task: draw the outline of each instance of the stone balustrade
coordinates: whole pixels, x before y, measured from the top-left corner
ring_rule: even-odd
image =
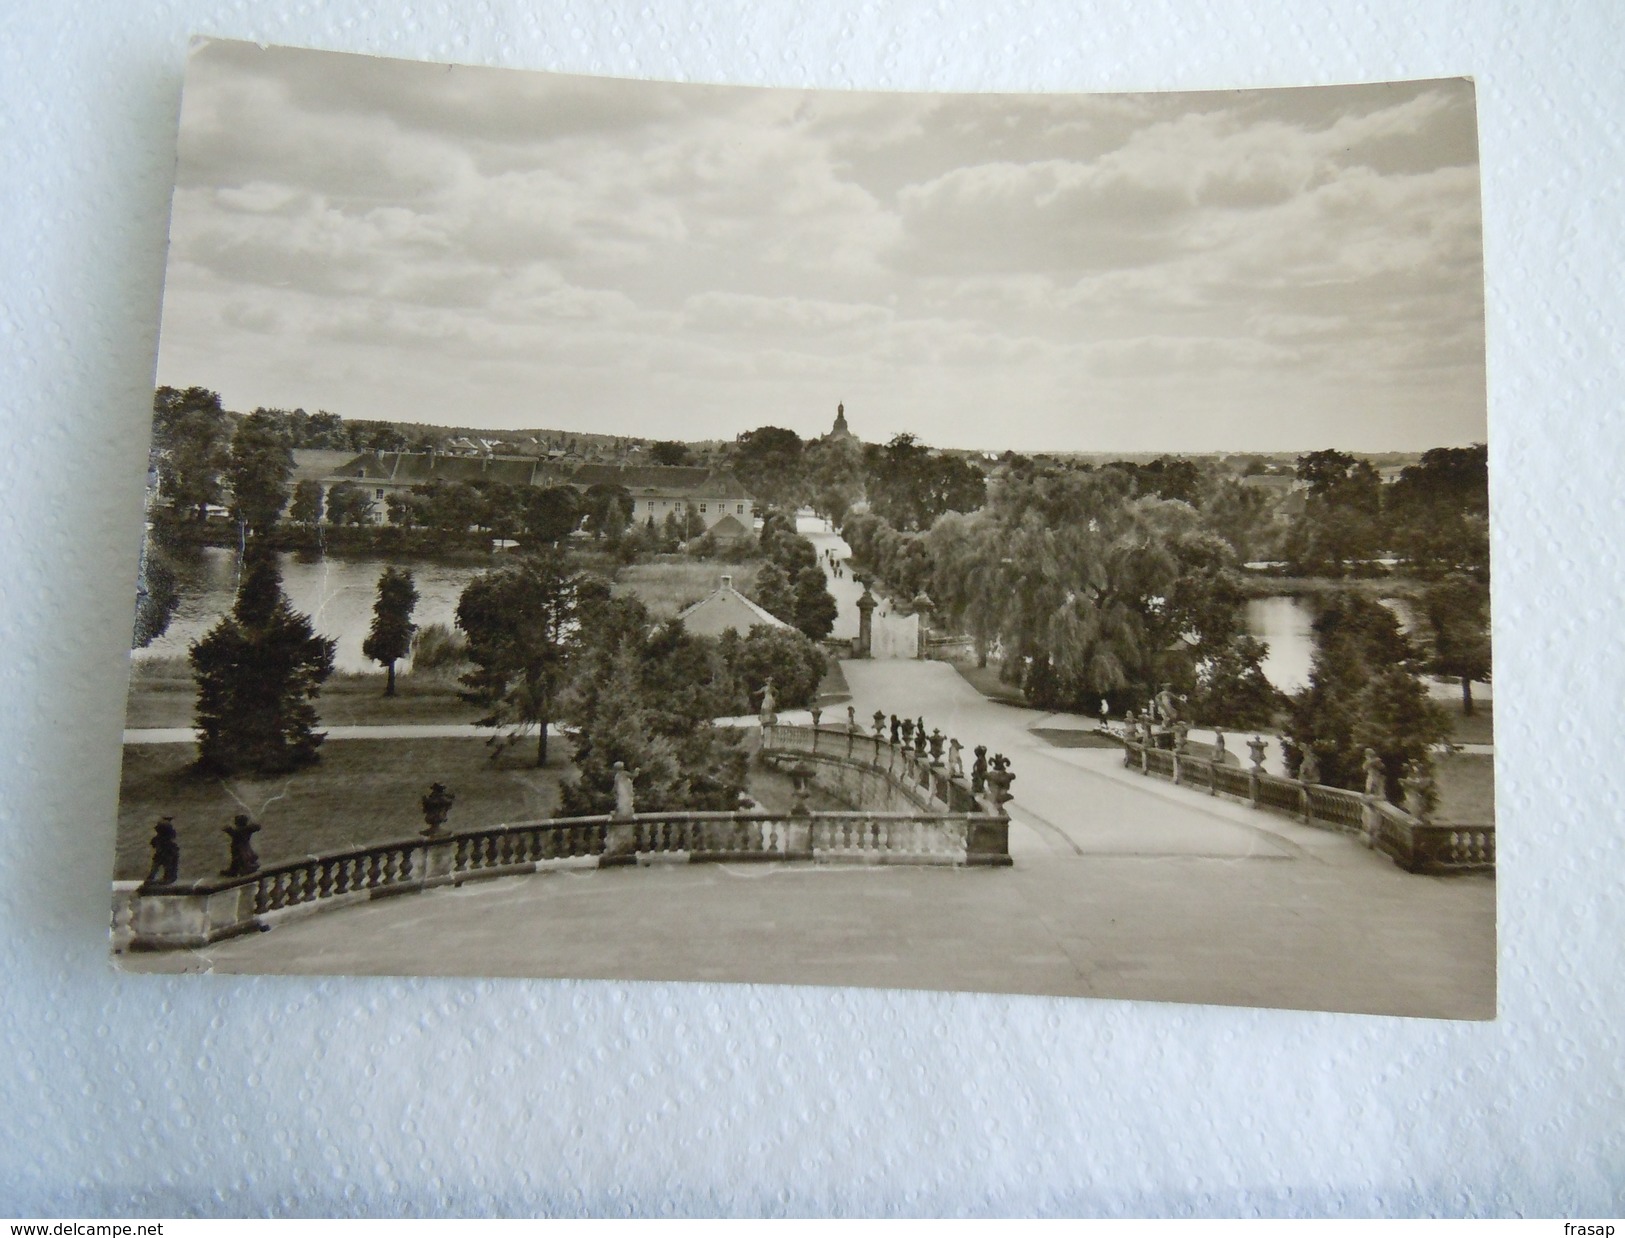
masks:
[[[868,770],[908,804],[902,812],[865,807],[841,812],[654,812],[552,819],[441,833],[282,863],[243,876],[219,876],[162,884],[114,883],[114,948],[121,951],[196,948],[247,932],[267,930],[288,919],[376,899],[488,878],[565,869],[672,863],[760,861],[1008,867],[1008,818],[991,797],[973,795],[968,785],[910,752],[906,760],[888,744],[859,735],[847,755],[845,731],[773,726],[765,729],[764,753],[808,759],[822,769]]]
[[[1440,872],[1487,869],[1495,867],[1495,827],[1447,825],[1424,821],[1381,798],[1354,791],[1269,774],[1257,768],[1244,769],[1175,749],[1171,750],[1130,738],[1124,741],[1124,764],[1146,775],[1166,778],[1176,784],[1248,801],[1249,805],[1293,815],[1300,823],[1360,837],[1366,844],[1389,855],[1400,867],[1412,872]]]
[[[953,775],[941,755],[922,757],[910,743],[892,744],[882,735],[873,735],[839,726],[812,727],[775,724],[763,729],[761,753],[766,761],[783,768],[793,760],[807,759],[831,771],[825,781],[840,798],[867,806],[876,799],[899,812],[913,808],[922,813],[940,813],[1004,815],[990,791],[976,792],[967,778]],[[873,789],[842,775],[842,769],[873,773],[877,785]]]

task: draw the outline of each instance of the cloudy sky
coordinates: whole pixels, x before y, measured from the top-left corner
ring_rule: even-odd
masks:
[[[208,42],[194,51],[185,90],[158,381],[218,389],[229,407],[296,406],[364,417],[510,428],[541,427],[694,439],[725,438],[765,423],[821,434],[842,400],[855,433],[873,442],[905,429],[938,446],[1065,450],[1418,449],[1485,438],[1482,267],[1473,90],[1464,80],[1301,90],[1105,96],[968,96],[788,91],[611,81]]]

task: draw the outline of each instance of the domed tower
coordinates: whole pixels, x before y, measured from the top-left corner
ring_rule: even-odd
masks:
[[[844,413],[844,403],[839,403],[837,409],[837,414],[832,429],[826,437],[831,440],[840,440],[852,437],[851,432],[847,424]]]

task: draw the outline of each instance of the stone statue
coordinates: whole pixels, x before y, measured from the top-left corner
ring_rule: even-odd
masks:
[[[1134,743],[1138,742],[1138,731],[1139,727],[1137,714],[1133,709],[1129,709],[1124,716],[1124,738],[1129,742]]]
[[[985,745],[978,745],[973,750],[974,760],[971,780],[973,793],[980,794],[985,790],[988,770],[987,755],[987,749]]]
[[[855,707],[850,704],[846,707],[847,721],[847,728],[849,733],[856,732],[859,730],[855,717]]]
[[[1414,760],[1407,767],[1407,774],[1401,781],[1406,811],[1420,821],[1427,821],[1431,813],[1434,783],[1428,764]]]
[[[1364,794],[1369,797],[1382,798],[1386,795],[1386,771],[1384,763],[1373,748],[1365,747],[1362,765],[1364,776]]]
[[[776,724],[777,720],[776,711],[776,699],[774,695],[772,679],[768,678],[764,687],[759,716],[760,725],[765,728]]]
[[[1307,784],[1318,783],[1320,776],[1318,758],[1312,746],[1302,746],[1301,751],[1301,758],[1298,770],[1298,780]]]
[[[626,770],[623,762],[618,761],[613,764],[614,776],[614,807],[613,816],[618,819],[630,819],[635,813],[635,799],[633,775]]]
[[[962,743],[955,738],[949,739],[948,773],[951,778],[964,778],[964,772],[962,758]]]
[[[1227,756],[1227,749],[1225,736],[1222,730],[1215,728],[1215,733],[1213,759],[1216,763],[1225,763]]]
[[[443,782],[433,782],[427,794],[420,799],[426,827],[422,833],[426,836],[434,836],[447,819],[456,797]]]
[[[884,734],[886,717],[883,711],[877,709],[873,716],[875,738],[878,740],[882,738]]]
[[[1099,713],[1102,729],[1107,729],[1109,724],[1109,708],[1107,700],[1101,697],[1100,704]]]
[[[228,866],[221,875],[228,877],[239,877],[253,874],[259,870],[259,859],[252,845],[252,835],[260,830],[260,826],[252,821],[248,814],[238,814],[234,819],[234,824],[223,829],[230,842],[230,856]]]
[[[916,755],[923,758],[927,752],[928,739],[922,716],[916,721],[914,736],[915,749]]]
[[[176,830],[172,816],[163,816],[156,823],[151,843],[152,853],[152,863],[143,885],[148,887],[173,885],[177,882],[180,857]]]
[[[1258,734],[1253,739],[1249,741],[1247,745],[1251,759],[1252,769],[1255,773],[1263,773],[1265,757],[1267,750],[1267,743]]]
[[[1155,699],[1155,706],[1160,719],[1165,725],[1175,721],[1177,714],[1174,696],[1171,683],[1164,682]]]
[[[987,775],[987,781],[992,786],[994,802],[1001,807],[1012,798],[1008,789],[1016,777],[1009,772],[1010,759],[997,753],[992,759],[993,770]]]
[[[901,741],[901,724],[897,715],[893,714],[890,719],[890,743],[894,746],[900,745]]]
[[[1175,741],[1175,751],[1182,753],[1186,752],[1188,747],[1188,736],[1190,728],[1189,723],[1182,721],[1176,721],[1173,726]]]

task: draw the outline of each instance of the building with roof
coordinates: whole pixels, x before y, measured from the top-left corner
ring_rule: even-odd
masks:
[[[791,626],[733,588],[732,575],[723,574],[717,589],[705,598],[683,610],[677,617],[687,631],[695,635],[718,636],[727,631],[733,631],[742,636],[747,635],[753,627],[762,626],[787,629]]]
[[[372,502],[375,521],[389,523],[388,496],[438,482],[499,482],[514,488],[568,486],[584,493],[596,486],[616,486],[628,492],[631,522],[641,525],[651,518],[660,526],[668,515],[696,515],[707,533],[730,520],[717,534],[719,540],[741,537],[753,529],[756,514],[754,498],[729,471],[704,467],[579,463],[532,456],[450,455],[440,453],[370,452],[356,456],[323,479],[325,485],[349,481],[364,488]]]

